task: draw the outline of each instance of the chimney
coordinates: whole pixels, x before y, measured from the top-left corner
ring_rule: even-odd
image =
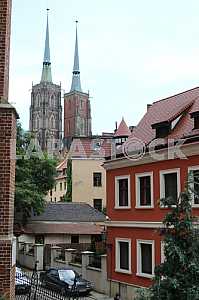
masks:
[[[149,109],[152,105],[153,104],[147,104],[147,112]]]

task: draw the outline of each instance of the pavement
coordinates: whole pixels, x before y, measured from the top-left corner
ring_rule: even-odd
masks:
[[[107,295],[98,293],[93,291],[90,296],[92,296],[89,298],[87,299],[89,300],[93,299],[91,298],[92,297],[95,299],[100,300],[113,300],[113,298],[111,298]]]

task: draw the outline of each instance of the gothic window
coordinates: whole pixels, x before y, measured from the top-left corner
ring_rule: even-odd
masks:
[[[55,128],[55,119],[53,115],[52,115],[50,120],[50,124],[51,128]]]
[[[40,122],[38,115],[36,118],[36,121],[35,124],[36,122],[35,127],[36,128],[38,129],[40,124],[39,125],[39,120]]]
[[[51,97],[51,106],[55,106],[55,98],[53,94]]]
[[[37,94],[35,104],[36,107],[39,107],[40,103],[40,96],[41,95]]]

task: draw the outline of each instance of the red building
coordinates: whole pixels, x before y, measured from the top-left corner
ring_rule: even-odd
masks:
[[[108,260],[108,276],[111,281],[113,293],[119,289],[122,294],[122,299],[131,299],[134,292],[134,287],[149,287],[154,274],[154,266],[158,264],[164,259],[163,246],[158,230],[161,226],[164,216],[168,212],[168,208],[161,206],[159,199],[169,196],[176,198],[184,188],[189,173],[197,180],[196,176],[199,169],[199,88],[195,88],[171,97],[158,101],[147,107],[147,112],[124,144],[116,145],[116,152],[103,163],[107,173],[107,213],[110,219],[107,223],[108,228],[107,232]],[[193,195],[192,201],[194,214],[199,216],[199,199]]]

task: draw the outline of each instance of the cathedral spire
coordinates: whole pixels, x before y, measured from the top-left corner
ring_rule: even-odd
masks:
[[[50,58],[50,54],[49,37],[49,32],[48,15],[49,9],[47,9],[47,18],[46,33],[45,46],[44,55],[43,66],[42,73],[41,82],[52,82],[51,65]]]
[[[79,62],[78,44],[77,25],[78,21],[76,21],[76,33],[75,50],[74,59],[73,74],[72,79],[71,92],[73,91],[77,91],[82,92],[81,85],[80,77]]]

